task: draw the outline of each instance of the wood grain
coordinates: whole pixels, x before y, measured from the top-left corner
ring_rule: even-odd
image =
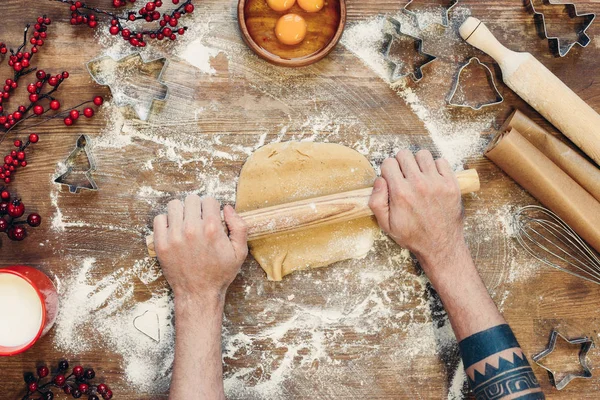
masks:
[[[101,190],[74,196],[51,183],[58,163],[64,161],[81,133],[98,140],[112,115],[100,114],[69,129],[57,120],[38,128],[42,139],[30,155],[30,163],[11,186],[29,207],[43,216],[45,222],[21,244],[2,239],[0,266],[24,264],[38,267],[51,276],[63,279],[72,275],[86,256],[97,259],[93,277],[99,279],[146,257],[145,238],[153,218],[170,199],[205,186],[197,172],[219,173],[219,181],[235,180],[247,155],[239,154],[231,160],[215,159],[210,167],[191,160],[183,170],[174,162],[159,156],[163,146],[139,136],[122,148],[97,148],[95,154],[98,169],[94,176]],[[342,123],[346,145],[361,132],[368,132],[373,140],[401,136],[408,145],[439,153],[423,124],[399,96],[343,46],[338,46],[325,60],[296,72],[295,79],[285,81],[272,74],[278,70],[257,59],[248,49],[241,51],[243,63],[219,54],[212,62],[215,75],[202,74],[188,64],[172,59],[163,78],[170,86],[170,95],[177,99],[165,115],[171,116],[164,128],[165,137],[182,140],[177,131],[192,126],[205,137],[218,133],[223,150],[256,143],[264,132],[268,141],[275,140],[286,120],[306,121],[319,109],[337,109],[349,116],[350,123]],[[569,336],[588,335],[598,339],[600,314],[597,304],[600,287],[548,268],[534,265],[504,234],[495,213],[504,207],[518,207],[536,202],[487,159],[478,155],[467,160],[468,167],[479,170],[481,191],[464,199],[467,238],[480,273],[528,356],[544,349],[551,329],[558,326]],[[407,316],[429,293],[425,287],[401,291],[392,281],[409,279],[420,273],[408,262],[399,265],[393,279],[384,283],[391,300],[385,304],[395,325],[360,334],[339,323],[323,328],[322,335],[340,335],[346,344],[328,349],[329,361],[322,360],[309,369],[298,368],[294,376],[282,385],[287,398],[445,399],[459,358],[455,347],[434,349],[432,355],[420,355],[399,364],[393,356],[406,337]],[[68,104],[76,104],[98,94],[109,96],[108,89],[93,84],[83,64],[99,55],[102,48],[88,28],[70,26],[68,9],[52,2],[29,2],[4,0],[0,6],[0,40],[12,45],[19,43],[24,25],[43,13],[53,18],[52,35],[35,63],[50,71],[69,70],[71,77],[61,90]],[[538,37],[533,18],[520,0],[467,0],[459,2],[489,26],[511,49],[531,52],[595,110],[600,110],[598,23],[588,31],[594,42],[584,50],[576,46],[565,59],[551,57],[546,41]],[[225,309],[227,333],[259,332],[273,325],[259,318],[264,300],[281,300],[283,304],[292,294],[321,309],[329,308],[327,287],[333,287],[345,269],[351,271],[347,290],[358,294],[366,289],[356,277],[363,265],[344,264],[315,272],[300,272],[281,284],[266,282],[263,271],[249,258],[229,292]],[[138,393],[126,382],[121,356],[107,345],[75,354],[63,353],[54,346],[54,329],[28,352],[12,358],[0,359],[0,398],[15,399],[22,391],[22,373],[43,362],[54,363],[63,357],[97,367],[99,376],[106,379],[119,399],[167,399],[167,393]],[[255,368],[267,360],[278,366],[286,351],[267,340],[255,343],[250,352],[225,359],[225,374],[249,367],[254,371],[243,384],[250,387],[269,378]],[[599,380],[575,381],[561,392],[551,389],[543,369],[533,367],[549,399],[596,399]],[[362,1],[348,0],[348,24],[400,9],[405,3],[392,0]],[[210,0],[198,2],[198,12],[210,10],[211,27],[236,26],[236,1]],[[502,83],[498,84],[506,102],[497,108],[497,127],[515,106],[551,132],[552,127]],[[382,243],[368,260],[376,266],[398,251]],[[212,40],[227,44],[242,45],[237,31],[217,31]],[[145,185],[170,195],[150,203],[136,196]],[[430,312],[413,316],[417,321],[430,322],[444,314],[439,303],[432,302]],[[451,87],[451,76],[437,75],[434,67],[422,82],[435,77],[440,93]],[[57,215],[57,203],[67,224],[63,231],[52,229],[52,221]],[[578,1],[579,11],[600,12],[598,1]],[[533,268],[526,278],[517,279],[510,273],[516,265]],[[149,288],[137,281],[134,295],[140,300],[148,297]],[[339,374],[329,379],[320,378],[320,372],[333,366]],[[600,353],[596,349],[590,353],[591,365],[598,365]],[[95,326],[87,326],[82,333],[96,339]],[[315,87],[328,89],[329,95],[315,98]],[[291,310],[281,309],[277,318],[292,317]],[[89,0],[94,4],[110,7],[110,0]],[[475,50],[471,53],[490,63],[491,58]],[[156,163],[154,171],[141,168],[148,161]],[[199,119],[193,118],[196,107],[205,110]],[[300,133],[292,130],[281,136],[284,140]],[[9,67],[1,65],[0,74],[6,78]],[[303,339],[304,332],[293,331],[289,334]],[[482,132],[482,138],[488,140],[493,132]],[[1,150],[7,152],[10,146],[6,141]],[[319,134],[331,134],[325,126]],[[167,287],[162,279],[154,285]],[[181,151],[189,160],[195,156]]]

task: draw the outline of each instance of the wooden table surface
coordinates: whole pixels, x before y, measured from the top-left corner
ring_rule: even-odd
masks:
[[[247,156],[258,142],[311,136],[316,119],[325,119],[315,137],[358,147],[357,143],[389,143],[389,153],[398,142],[440,154],[424,125],[402,98],[342,44],[326,60],[304,69],[283,72],[260,61],[243,46],[236,27],[235,2],[223,0],[198,0],[196,20],[210,25],[204,44],[238,49],[235,54],[219,54],[210,61],[216,73],[206,74],[172,57],[163,77],[171,92],[171,101],[155,107],[148,123],[139,121],[127,111],[128,124],[139,131],[127,145],[95,146],[97,171],[94,175],[100,190],[74,195],[52,183],[59,163],[64,161],[81,132],[100,142],[115,110],[107,107],[94,118],[69,128],[56,120],[37,128],[42,138],[30,154],[30,163],[9,187],[44,218],[44,223],[19,244],[2,238],[0,266],[20,264],[36,266],[61,282],[67,282],[90,256],[96,260],[91,276],[99,280],[122,268],[129,269],[145,257],[144,240],[153,218],[171,198],[197,189],[233,202],[233,191],[221,191],[215,183],[231,186]],[[400,249],[381,239],[367,259],[345,263],[315,272],[301,272],[279,283],[267,282],[261,269],[250,256],[230,290],[227,301],[224,341],[233,349],[224,359],[228,393],[231,398],[372,398],[424,399],[447,398],[459,360],[455,344],[442,341],[423,351],[419,333],[409,332],[407,326],[446,328],[448,323],[437,301],[409,259],[398,257]],[[558,326],[565,335],[599,337],[599,287],[532,262],[502,230],[499,211],[536,202],[480,153],[465,160],[466,166],[479,169],[482,191],[465,199],[468,239],[482,276],[529,357],[543,349],[552,328]],[[4,0],[0,6],[0,40],[12,46],[19,43],[23,26],[43,12],[54,19],[48,40],[34,64],[52,71],[68,70],[71,75],[57,97],[74,105],[97,94],[109,96],[109,90],[92,83],[84,64],[103,53],[104,46],[87,27],[71,27],[66,7],[55,2]],[[459,5],[486,22],[510,48],[531,52],[595,109],[600,111],[600,84],[595,82],[600,70],[600,25],[594,24],[588,32],[594,40],[585,50],[576,46],[564,59],[551,57],[546,40],[538,38],[532,16],[519,0],[468,0]],[[142,392],[126,381],[121,354],[97,332],[93,322],[77,333],[96,339],[98,346],[76,353],[56,347],[57,326],[25,354],[0,359],[0,399],[21,398],[23,372],[42,362],[53,364],[63,357],[93,366],[113,388],[117,399],[166,399],[166,390]],[[361,304],[372,310],[378,305],[365,302],[371,292],[388,294],[381,304],[389,313],[362,314],[372,329],[356,329],[339,318],[328,324],[326,317],[300,326],[311,326],[310,332],[290,328],[276,343],[268,334],[296,314],[291,305],[327,311],[328,307]],[[551,387],[544,369],[533,367],[549,399],[597,399],[598,379],[575,381],[560,393]],[[385,13],[396,13],[405,3],[392,0],[348,1],[349,24]],[[504,103],[491,109],[497,128],[515,106],[549,129],[540,116],[500,82]],[[167,286],[162,278],[148,286],[137,280],[131,283],[140,302]],[[449,90],[451,78],[432,67],[422,84]],[[385,270],[391,278],[372,282],[359,278],[365,269]],[[195,154],[204,141],[231,158]],[[315,348],[292,348],[305,338],[324,344],[314,360]],[[143,201],[138,194],[146,186],[167,194]],[[600,12],[597,1],[577,1],[580,11]],[[234,347],[233,337],[253,338],[250,348]],[[591,350],[589,361],[594,368],[600,359],[598,350]],[[149,128],[163,130],[161,138],[143,134]],[[490,58],[471,48],[470,53],[490,63]],[[289,367],[283,379],[277,374],[283,364]],[[8,152],[12,138],[2,143],[2,152]],[[109,8],[110,0],[89,1]],[[481,133],[486,141],[494,133],[492,129]],[[1,66],[2,76],[8,78],[8,66]],[[162,51],[173,55],[172,46],[163,46]],[[379,156],[366,149],[375,162]],[[153,169],[143,168],[151,161]],[[410,355],[410,348],[421,349]]]

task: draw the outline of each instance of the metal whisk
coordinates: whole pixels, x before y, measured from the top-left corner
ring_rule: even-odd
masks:
[[[527,252],[540,261],[554,268],[594,283],[600,284],[600,259],[597,253],[587,245],[575,231],[553,212],[543,207],[531,205],[521,208],[514,214],[513,225],[518,242]]]

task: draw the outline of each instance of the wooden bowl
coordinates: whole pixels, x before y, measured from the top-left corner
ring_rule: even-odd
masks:
[[[315,53],[308,56],[296,59],[286,59],[272,53],[259,46],[253,39],[250,34],[246,25],[245,10],[246,0],[238,0],[238,21],[242,36],[245,42],[258,56],[275,65],[287,67],[301,67],[309,65],[321,60],[332,51],[340,40],[346,24],[346,0],[339,0],[340,12],[340,19],[337,30],[329,43],[323,48]]]

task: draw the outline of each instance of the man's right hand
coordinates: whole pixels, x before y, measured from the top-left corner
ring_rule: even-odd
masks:
[[[434,160],[430,152],[426,150],[419,151],[415,157],[409,150],[402,150],[393,158],[386,159],[381,168],[381,177],[375,181],[373,193],[369,204],[374,213],[381,228],[401,246],[410,250],[418,259],[427,274],[438,272],[430,270],[440,265],[448,265],[443,261],[451,254],[466,247],[463,232],[463,216],[460,189],[456,177],[445,159]]]

